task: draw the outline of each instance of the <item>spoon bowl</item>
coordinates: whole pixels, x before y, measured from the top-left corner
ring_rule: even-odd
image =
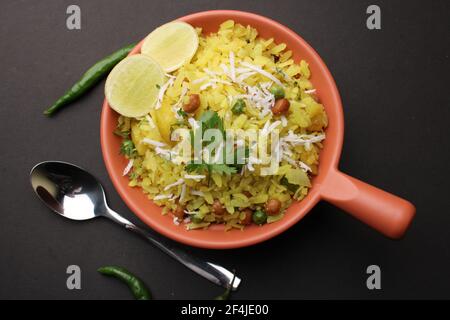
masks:
[[[38,163],[31,171],[30,176],[31,183],[34,190],[40,199],[51,209],[55,212],[67,218],[80,221],[87,220],[97,217],[104,211],[105,197],[103,188],[93,176],[84,170],[77,166],[63,162],[55,161]]]

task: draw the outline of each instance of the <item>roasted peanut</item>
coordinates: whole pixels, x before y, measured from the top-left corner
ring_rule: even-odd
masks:
[[[226,211],[222,204],[221,204],[219,200],[214,200],[213,204],[212,205],[213,213],[217,215],[221,215],[225,214],[225,210]]]
[[[241,220],[241,224],[246,225],[248,225],[252,223],[252,221],[253,211],[251,209],[247,208],[242,211],[243,214],[244,212],[245,216],[243,220]]]
[[[247,198],[251,198],[252,196],[252,194],[248,191],[244,191],[243,193]]]
[[[277,199],[270,199],[266,204],[265,206],[267,215],[275,215],[279,214],[281,207],[281,202]]]
[[[189,101],[183,105],[183,111],[190,113],[194,112],[199,108],[200,104],[200,98],[198,94],[191,94],[189,97]]]
[[[290,104],[288,100],[284,98],[276,100],[275,104],[272,109],[272,113],[275,115],[280,115],[285,113],[289,110]]]
[[[184,207],[180,205],[178,205],[175,210],[173,210],[172,214],[176,217],[180,219],[184,219],[183,218],[185,214],[184,209]]]

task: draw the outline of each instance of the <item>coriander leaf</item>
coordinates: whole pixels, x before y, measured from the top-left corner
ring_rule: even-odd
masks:
[[[120,153],[129,157],[129,158],[133,157],[136,153],[136,150],[133,141],[126,139],[122,142],[120,149]]]
[[[133,180],[138,178],[140,176],[135,172],[133,171],[128,174],[130,180]]]
[[[223,121],[219,116],[217,112],[210,110],[206,110],[208,111],[203,112],[199,120],[203,130],[215,128],[220,130],[224,136],[224,128]]]
[[[210,164],[211,172],[214,172],[219,174],[223,174],[230,175],[236,173],[237,171],[235,167],[231,167],[225,164]]]
[[[178,109],[177,111],[178,112],[176,113],[182,117],[186,117],[187,115],[187,113],[182,109]]]
[[[200,122],[204,124],[210,123],[210,122],[217,113],[211,110],[206,110],[206,111],[202,113],[199,119],[199,123]]]
[[[192,171],[200,172],[206,170],[204,169],[208,169],[206,163],[202,163],[198,164],[191,162],[189,162],[186,166],[185,168],[187,172],[194,172]]]
[[[199,132],[201,127],[201,132],[203,133],[208,129],[216,129],[220,130],[221,134],[225,139],[225,131],[223,121],[219,116],[217,112],[210,110],[205,110],[201,115],[198,121],[199,125],[199,129],[198,130]],[[197,130],[192,130],[190,131],[191,139],[191,145],[194,145],[194,141],[195,141],[194,137],[197,133],[198,134]],[[204,143],[202,138],[201,136],[201,141],[203,147]],[[215,141],[214,140],[213,138],[211,142]]]
[[[232,110],[233,114],[237,114],[236,115],[243,113],[246,106],[245,101],[242,99],[237,99],[233,106],[231,110]]]

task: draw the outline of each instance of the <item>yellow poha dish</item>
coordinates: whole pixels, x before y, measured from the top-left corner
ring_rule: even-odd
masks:
[[[183,225],[188,229],[206,228],[212,224],[225,224],[225,231],[233,228],[242,229],[247,225],[273,223],[283,218],[285,211],[294,200],[301,200],[309,193],[311,175],[317,174],[321,143],[325,138],[324,130],[327,125],[327,116],[315,90],[309,79],[311,75],[307,62],[303,60],[296,63],[285,44],[259,37],[256,29],[229,21],[222,22],[217,33],[205,35],[197,28],[199,39],[198,49],[192,59],[177,70],[167,75],[165,84],[158,88],[160,93],[157,104],[149,114],[139,119],[120,116],[116,133],[124,137],[121,151],[130,161],[124,172],[130,178],[129,187],[139,187],[157,204],[163,207],[163,214],[171,214],[175,224]],[[266,134],[276,129],[279,133],[278,169],[270,175],[262,174],[262,165],[245,152],[243,164],[222,165],[217,167],[192,164],[177,158],[176,143],[170,139],[175,129],[184,128],[192,133],[196,126],[213,121],[222,129],[258,130]]]

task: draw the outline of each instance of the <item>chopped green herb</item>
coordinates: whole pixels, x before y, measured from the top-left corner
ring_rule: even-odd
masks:
[[[191,161],[191,162],[188,163],[185,168],[187,172],[194,172],[192,171],[200,172],[206,170],[208,168],[206,163],[201,163],[197,164]]]
[[[233,114],[239,114],[243,113],[246,106],[246,104],[244,100],[242,99],[238,99],[234,104],[231,110],[232,110]]]
[[[228,175],[233,174],[237,172],[236,168],[229,166],[225,164],[211,164],[211,172],[214,172],[220,174],[224,174]]]
[[[203,133],[208,129],[217,129],[221,132],[223,137],[225,138],[225,131],[223,121],[219,116],[217,112],[209,110],[206,110],[206,111],[202,113],[199,120],[198,119],[199,126],[199,130],[201,127],[201,132]],[[191,141],[191,145],[194,146],[195,137],[196,131],[192,130],[190,131]],[[204,145],[203,141],[201,138],[202,145]],[[214,142],[213,138],[210,142]]]
[[[184,110],[180,108],[180,109],[177,110],[177,114],[181,116],[182,117],[186,117],[188,115]]]
[[[136,150],[133,141],[126,139],[125,140],[124,139],[120,148],[120,153],[130,158],[134,156],[136,154]]]
[[[191,162],[186,165],[186,170],[189,172],[195,171],[199,172],[203,172],[207,171],[209,174],[214,173],[230,175],[235,173],[242,168],[243,163],[245,163],[245,158],[248,158],[249,152],[248,147],[244,151],[244,159],[238,159],[238,155],[236,151],[237,150],[233,150],[233,157],[234,161],[233,164],[221,164],[211,163],[211,164],[203,162],[198,164]],[[219,116],[218,113],[210,110],[206,110],[206,111],[202,113],[198,121],[199,125],[203,132],[209,129],[219,129],[226,141],[226,136],[223,121]],[[194,146],[195,140],[195,135],[198,133],[194,130],[190,130],[190,135],[191,145]],[[227,159],[225,152],[227,150],[224,150],[223,159]],[[201,143],[203,147],[205,143],[203,140],[202,139]],[[206,143],[211,143],[214,141],[211,141]]]
[[[157,84],[155,85],[157,89],[160,89],[161,88],[159,84]]]
[[[138,175],[135,171],[133,171],[128,174],[130,175],[128,175],[130,180],[134,180],[138,178],[139,177],[139,173]]]
[[[218,113],[210,110],[206,110],[208,111],[203,112],[199,120],[201,126],[203,131],[206,131],[207,129],[211,129],[215,128],[220,130],[224,133],[224,129],[223,120],[219,117]]]

